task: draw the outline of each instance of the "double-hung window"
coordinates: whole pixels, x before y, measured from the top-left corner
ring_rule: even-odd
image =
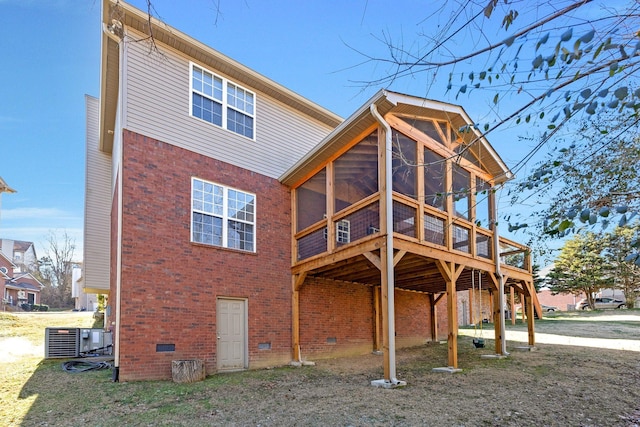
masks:
[[[205,244],[255,252],[255,216],[256,198],[254,194],[244,192],[228,187],[196,178],[192,178],[192,222],[191,227],[192,241]]]
[[[230,81],[194,64],[191,64],[191,115],[213,124],[254,140],[255,130],[255,94]]]

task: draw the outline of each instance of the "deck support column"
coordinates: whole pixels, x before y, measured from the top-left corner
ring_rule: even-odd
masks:
[[[430,317],[431,339],[432,342],[438,342],[438,331],[437,308],[437,304],[440,300],[445,294],[441,292],[437,297],[433,294],[429,294],[430,310]]]
[[[379,353],[382,351],[381,342],[381,318],[380,320],[381,312],[381,286],[376,286],[372,288],[373,296],[374,322],[374,352]]]
[[[504,307],[500,303],[500,292],[494,292],[493,297],[494,298],[493,305],[494,309],[493,314],[494,331],[495,341],[495,354],[502,354],[502,346],[504,339],[504,330],[503,326],[504,322]]]
[[[381,274],[383,341],[384,373],[384,379],[372,381],[372,385],[388,388],[400,387],[406,385],[406,381],[401,381],[396,378],[395,353],[395,309],[394,294],[395,288],[393,226],[393,187],[392,154],[393,150],[392,141],[392,131],[390,126],[378,111],[376,104],[370,104],[370,112],[384,132],[379,132],[378,137],[379,174],[380,196],[380,219],[381,231],[384,236],[384,243],[380,249]]]
[[[504,308],[504,298],[503,277],[497,277],[495,273],[491,272],[488,275],[492,282],[494,290],[491,294],[492,296],[492,320],[494,324],[495,350],[496,355],[505,356],[508,354],[505,349],[506,345],[504,333],[505,333]]]
[[[532,347],[535,345],[535,313],[534,300],[535,288],[531,282],[527,282],[522,286],[529,291],[522,294],[528,294],[525,299],[526,303],[526,310],[525,309],[525,303],[523,303],[523,309],[527,314],[528,340],[528,345]]]
[[[448,370],[457,370],[458,366],[457,351],[458,323],[458,313],[457,302],[456,281],[465,267],[462,265],[457,265],[452,262],[437,260],[436,264],[446,283],[447,307],[448,329]]]
[[[513,286],[510,289],[510,303],[511,321],[512,325],[516,325],[515,301],[515,290]]]
[[[292,361],[302,363],[302,359],[300,345],[299,300],[299,290],[303,283],[306,277],[306,273],[292,275]]]

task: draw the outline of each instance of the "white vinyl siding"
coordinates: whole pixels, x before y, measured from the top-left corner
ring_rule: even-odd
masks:
[[[91,289],[102,290],[108,293],[110,286],[110,218],[112,197],[111,186],[111,157],[98,149],[99,101],[95,98],[87,96],[86,101],[87,128],[86,133],[86,175],[87,179],[85,191],[84,257],[84,284]]]
[[[190,115],[190,66],[189,60],[170,51],[163,51],[166,59],[152,57],[142,43],[130,43],[125,46],[127,58],[125,71],[128,75],[126,82],[126,116],[122,125],[127,129],[200,154],[274,178],[278,178],[326,136],[333,129],[310,118],[260,92],[255,92],[255,139],[257,143],[252,143],[245,137],[211,125]],[[217,70],[211,70],[222,77],[227,77]]]

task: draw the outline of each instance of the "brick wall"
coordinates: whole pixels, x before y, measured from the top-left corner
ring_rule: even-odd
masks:
[[[216,372],[216,300],[222,297],[248,300],[248,355],[250,368],[285,364],[291,359],[291,252],[290,191],[276,180],[128,131],[124,131],[122,185],[123,211],[120,346],[120,377],[122,381],[141,379],[167,379],[171,377],[171,360],[203,358],[208,373]],[[300,339],[302,355],[306,359],[366,353],[373,350],[374,336],[373,288],[365,285],[308,278],[300,291]],[[256,194],[256,254],[190,242],[191,176]],[[428,296],[419,293],[396,291],[396,347],[416,345],[431,340]],[[437,306],[439,339],[447,339],[446,297]],[[112,258],[111,321],[115,320],[115,269],[116,239],[112,232]],[[117,229],[117,194],[112,209],[112,228]],[[157,344],[174,344],[175,351],[157,352]],[[259,344],[270,343],[270,350],[259,349]]]
[[[398,348],[423,344],[431,340],[430,317],[430,307],[428,295],[419,293],[402,291],[395,291],[396,341],[396,345]],[[444,311],[446,315],[446,307]]]
[[[248,299],[248,337],[249,367],[258,367],[289,362],[291,355],[290,196],[288,189],[276,180],[128,131],[124,131],[123,170],[122,290],[120,336],[120,380],[171,378],[171,360],[197,358],[205,360],[207,373],[216,371],[216,301],[220,296]],[[252,253],[192,243],[190,238],[191,202],[191,180],[192,176],[256,194],[256,219],[257,253]],[[175,344],[174,352],[156,352],[156,344]],[[258,350],[258,343],[271,343],[271,350]]]
[[[373,352],[375,324],[374,326],[373,287],[351,283],[309,278],[304,283],[300,291],[300,341],[302,356],[307,359],[333,357]],[[431,339],[429,299],[427,295],[413,292],[398,291],[395,292],[396,344],[398,348],[422,344]]]
[[[373,350],[374,325],[373,310],[373,288],[368,286],[350,283],[308,278],[300,290],[300,345],[303,359],[311,359],[315,357],[328,357],[367,353]]]

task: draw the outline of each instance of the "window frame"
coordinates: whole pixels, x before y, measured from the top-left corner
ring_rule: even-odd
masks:
[[[207,180],[194,176],[191,177],[190,216],[190,242],[193,243],[214,247],[236,250],[249,253],[257,253],[257,199],[256,194]],[[215,208],[210,211],[202,209],[196,209],[194,205],[194,191],[196,181],[211,185],[222,189],[222,214],[215,213]],[[196,240],[194,234],[194,215],[195,213],[221,219],[221,244],[212,243]],[[229,215],[229,211],[230,191],[253,197],[253,221],[238,218],[234,218]],[[249,225],[253,227],[251,244],[253,248],[250,250],[238,247],[229,246],[229,226],[230,222],[245,224]],[[210,203],[215,206],[215,199]]]
[[[335,222],[335,239],[337,243],[343,244],[347,244],[351,243],[351,232],[350,221],[346,219],[342,219]],[[327,227],[323,227],[323,236],[324,240],[328,240],[328,234]]]
[[[192,62],[190,62],[189,73],[189,116],[208,124],[228,131],[234,134],[248,139],[254,141],[256,140],[256,124],[257,120],[256,107],[257,96],[256,93],[239,84],[224,77],[206,68]],[[194,115],[193,111],[194,103],[194,94],[197,94],[215,103],[221,105],[221,125]],[[203,73],[211,74],[213,78],[221,81],[221,96],[219,100],[215,95],[215,91],[209,95],[195,88],[193,83],[194,79],[194,68]],[[251,136],[248,136],[234,129],[229,128],[228,123],[230,109],[236,113],[252,119]],[[246,101],[246,94],[251,95],[253,101],[249,104],[251,107],[251,111],[238,105],[229,103],[230,89],[230,85],[233,86],[236,100],[242,101]],[[241,91],[245,96],[241,100],[236,94]]]

